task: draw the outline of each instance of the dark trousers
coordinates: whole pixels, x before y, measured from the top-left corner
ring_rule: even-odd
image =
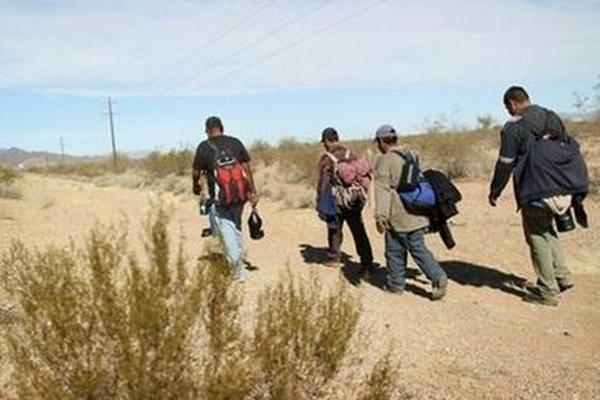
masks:
[[[343,240],[343,227],[345,221],[348,225],[354,239],[356,251],[358,253],[362,265],[370,266],[373,262],[372,248],[366,231],[362,217],[362,207],[342,211],[336,219],[336,221],[328,223],[328,234],[329,256],[330,260],[337,261],[341,261],[341,247]]]

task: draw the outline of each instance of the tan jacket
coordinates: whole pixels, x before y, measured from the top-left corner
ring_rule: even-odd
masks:
[[[392,151],[401,151],[403,147],[397,146],[385,154],[378,157],[375,162],[375,219],[378,221],[387,222],[396,232],[405,233],[414,231],[429,226],[428,218],[420,216],[409,214],[401,200],[399,195],[396,190],[401,178],[402,171],[404,164],[404,159]]]

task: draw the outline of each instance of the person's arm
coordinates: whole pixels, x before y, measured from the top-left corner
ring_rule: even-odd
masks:
[[[203,174],[202,171],[200,146],[198,146],[195,154],[193,163],[192,168],[192,188],[194,195],[199,196],[202,192],[203,187],[202,182],[202,178]]]
[[[391,207],[393,196],[392,190],[390,157],[386,156],[381,156],[377,161],[375,167],[375,219],[377,223],[377,228],[380,233],[382,233],[390,227],[391,211]]]
[[[242,164],[246,178],[248,183],[249,195],[249,200],[251,204],[254,209],[258,204],[259,197],[257,189],[255,183],[250,156],[246,148],[240,140],[236,139],[234,141],[235,143],[234,148],[237,153],[236,156],[237,158]]]
[[[245,174],[248,182],[250,194],[249,199],[251,203],[252,207],[256,207],[258,203],[259,198],[254,179],[251,163],[250,161],[242,163],[244,170]]]
[[[512,122],[506,124],[501,133],[501,145],[499,153],[499,157],[496,163],[494,171],[494,175],[490,185],[490,191],[488,199],[491,206],[496,206],[498,200],[509,181],[516,162],[518,148],[517,133],[518,126]]]
[[[327,160],[326,156],[322,156],[319,161],[318,166],[318,174],[316,186],[316,193],[317,205],[318,203],[324,186],[326,181],[325,177],[326,161]]]

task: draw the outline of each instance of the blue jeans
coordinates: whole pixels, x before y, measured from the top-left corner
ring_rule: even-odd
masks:
[[[244,257],[243,235],[239,225],[229,217],[227,218],[224,217],[225,212],[216,205],[212,205],[209,215],[211,228],[214,236],[218,236],[222,242],[231,271],[232,280],[244,280],[246,277],[246,273]],[[239,210],[240,214],[243,211]]]
[[[409,252],[418,266],[430,281],[436,283],[446,277],[446,273],[441,267],[425,244],[425,232],[423,228],[409,233],[400,233],[390,230],[385,233],[385,253],[388,271],[388,285],[390,289],[398,291],[403,291],[405,286],[405,276],[407,261],[407,252]]]

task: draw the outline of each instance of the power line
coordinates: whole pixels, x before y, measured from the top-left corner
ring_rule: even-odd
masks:
[[[177,86],[186,84],[196,79],[198,74],[208,71],[231,60],[248,50],[284,30],[289,26],[294,24],[306,18],[321,9],[330,4],[332,0],[330,0],[319,4],[289,19],[284,23],[279,25],[274,29],[263,35],[245,44],[223,57],[213,64],[196,73],[195,75],[189,78],[179,81],[175,85]]]
[[[269,0],[264,3],[233,25],[218,34],[203,42],[191,53],[186,56],[178,63],[158,73],[158,75],[166,75],[181,68],[183,66],[187,64],[205,49],[231,35],[275,3],[277,0]],[[163,78],[158,81],[159,84],[165,83],[167,78]],[[182,49],[187,46],[184,45],[179,48]],[[190,37],[185,41],[189,41]]]
[[[263,63],[296,46],[308,40],[317,35],[336,28],[350,21],[387,2],[387,0],[378,0],[344,17],[311,32],[297,39],[292,41],[260,58],[254,62],[238,68],[229,71],[211,80],[212,82],[219,81],[247,69]]]

